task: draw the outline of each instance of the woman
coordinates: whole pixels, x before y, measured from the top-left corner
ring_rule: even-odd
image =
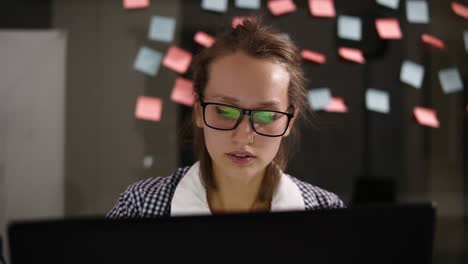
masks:
[[[344,207],[343,202],[334,194],[299,180],[283,172],[286,167],[291,147],[297,136],[296,121],[303,113],[307,113],[308,107],[300,54],[297,47],[283,35],[255,21],[247,21],[219,37],[213,46],[202,51],[194,61],[194,84],[196,96],[193,113],[194,133],[194,141],[199,160],[192,166],[177,169],[172,175],[166,177],[150,178],[131,185],[121,196],[117,204],[108,214],[108,218],[147,217],[188,214],[206,214],[240,212],[321,209]]]

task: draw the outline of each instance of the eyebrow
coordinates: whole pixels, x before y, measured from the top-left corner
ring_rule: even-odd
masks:
[[[276,100],[273,100],[269,101],[265,101],[257,104],[258,106],[263,107],[272,107],[279,106],[280,104],[280,102]],[[228,96],[214,95],[213,98],[218,98],[225,101],[237,104],[240,102],[238,99],[231,97]]]

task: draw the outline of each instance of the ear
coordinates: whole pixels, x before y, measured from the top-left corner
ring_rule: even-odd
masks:
[[[199,101],[196,99],[194,102],[194,108],[195,122],[197,127],[202,128],[203,128],[204,123],[203,120],[202,109]]]
[[[298,115],[298,109],[295,109],[294,112],[294,117],[291,119],[287,130],[283,136],[283,137],[287,137],[289,135],[292,128]]]

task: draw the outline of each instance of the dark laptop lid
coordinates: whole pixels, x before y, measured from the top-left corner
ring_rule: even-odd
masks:
[[[434,222],[434,208],[430,205],[407,205],[405,206],[375,206],[330,210],[271,213],[240,214],[209,216],[194,216],[152,219],[126,220],[84,219],[16,222],[9,225],[9,236],[12,264],[41,263],[55,264],[62,263],[256,263],[390,263],[431,263]]]

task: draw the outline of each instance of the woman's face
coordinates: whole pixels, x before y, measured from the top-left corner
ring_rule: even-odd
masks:
[[[288,73],[281,64],[265,59],[253,58],[241,52],[237,52],[217,59],[211,63],[209,70],[209,79],[204,94],[203,100],[207,102],[227,104],[245,109],[258,110],[274,110],[284,112],[288,112],[288,89],[290,78]],[[205,125],[200,104],[195,104],[196,118],[197,127],[203,128],[207,150],[212,158],[215,172],[220,172],[227,177],[234,177],[238,180],[246,182],[263,173],[266,167],[276,155],[283,137],[288,135],[295,119],[292,119],[285,134],[279,137],[267,137],[255,133],[250,124],[249,116],[245,115],[236,129],[228,131],[216,130]],[[241,154],[245,152],[251,157],[243,158],[233,154]]]

